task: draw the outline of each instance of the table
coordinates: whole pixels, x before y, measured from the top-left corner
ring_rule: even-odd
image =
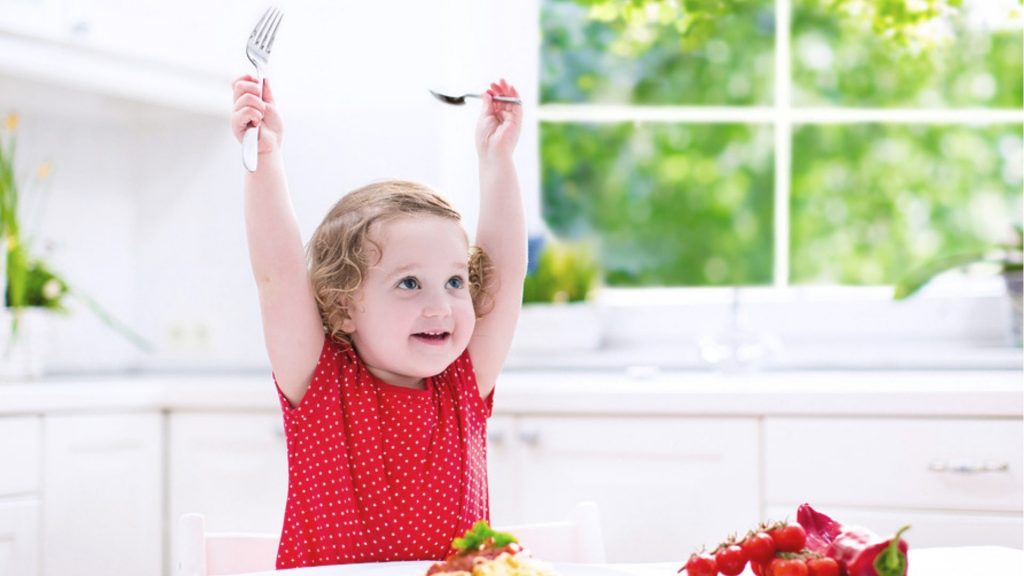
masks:
[[[993,547],[965,547],[910,549],[908,576],[1021,576],[1024,572],[1024,549]],[[395,562],[391,563],[337,565],[295,569],[282,572],[290,576],[421,576],[431,562]],[[554,564],[561,576],[674,576],[682,565],[681,561],[673,563],[610,564],[602,565]],[[237,576],[274,576],[282,573],[268,572],[257,572]],[[748,567],[743,576],[752,575]]]

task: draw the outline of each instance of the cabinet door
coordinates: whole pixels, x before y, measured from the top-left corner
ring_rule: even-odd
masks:
[[[39,505],[37,500],[24,500],[0,501],[0,575],[37,576],[39,572],[38,527]]]
[[[859,418],[834,419],[820,418],[766,418],[765,426],[766,497],[768,504],[803,502],[860,508],[1011,512],[1019,514],[1022,509],[1022,483],[1024,479],[1024,432],[1020,420]]]
[[[41,37],[53,37],[57,35],[60,15],[60,0],[0,0],[0,33],[4,32]]]
[[[865,527],[879,535],[892,535],[901,527],[909,524],[911,528],[902,536],[912,548],[926,548],[972,546],[1002,546],[1020,549],[1024,533],[1020,516],[1015,514],[938,512],[905,510],[879,510],[833,507],[822,507],[822,512],[845,524]],[[768,519],[794,519],[798,503],[790,505],[768,506],[766,513]]]
[[[712,545],[740,527],[754,525],[759,517],[758,478],[758,424],[756,419],[692,419],[656,418],[530,417],[521,419],[517,435],[523,451],[521,506],[523,521],[557,520],[566,517],[577,502],[590,499],[598,504],[608,559],[613,562],[662,561],[678,560],[702,544]]]
[[[514,418],[505,416],[494,416],[488,420],[488,476],[491,523],[496,526],[503,526],[521,522],[519,504],[521,469],[518,460],[522,451],[517,448],[516,423]]]
[[[206,530],[220,532],[250,532],[281,533],[287,491],[287,456],[281,415],[276,412],[254,413],[177,413],[171,415],[169,428],[170,474],[169,496],[170,502],[169,528],[173,540],[177,535],[177,524],[181,514],[194,512],[206,515]]]
[[[0,469],[0,496],[33,494],[39,491],[40,456],[42,449],[42,433],[41,418],[33,416],[0,417],[0,461],[3,465]]]
[[[122,57],[126,56],[158,64],[214,74],[227,78],[247,61],[244,57],[244,43],[257,16],[249,16],[254,11],[258,14],[262,7],[256,6],[245,8],[243,4],[234,1],[178,0],[171,2],[164,0],[65,0],[63,13],[64,27],[71,40],[79,45]]]
[[[47,416],[44,421],[43,526],[43,575],[62,576],[69,574],[130,574],[144,576],[158,576],[162,568],[162,416],[158,413],[151,414]]]

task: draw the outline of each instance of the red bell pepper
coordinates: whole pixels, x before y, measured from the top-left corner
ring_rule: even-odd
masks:
[[[811,551],[823,554],[836,560],[848,576],[905,576],[907,572],[907,543],[899,537],[910,527],[904,525],[891,539],[885,539],[862,527],[844,526],[826,515],[816,511],[807,503],[798,506],[797,521],[807,533],[807,546]]]

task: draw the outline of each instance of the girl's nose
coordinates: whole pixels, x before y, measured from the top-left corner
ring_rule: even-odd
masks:
[[[451,306],[446,295],[442,293],[437,293],[430,296],[425,303],[422,313],[424,317],[444,317],[450,314],[451,310]]]

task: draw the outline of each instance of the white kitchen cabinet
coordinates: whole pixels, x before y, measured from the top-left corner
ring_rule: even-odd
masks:
[[[42,433],[41,418],[34,416],[12,416],[0,418],[0,479],[0,575],[38,576],[39,572],[40,549],[39,544],[39,513],[40,466],[42,447]]]
[[[11,495],[16,496],[37,493],[40,484],[39,472],[42,449],[42,427],[41,418],[34,416],[14,416],[0,418],[0,462],[5,463],[0,470],[0,498]]]
[[[224,93],[230,79],[246,66],[244,43],[262,8],[241,1],[165,0],[0,0],[0,77],[6,76],[206,114],[225,115]]]
[[[596,501],[601,515],[603,534],[609,561],[675,561],[702,544],[712,544],[742,526],[753,526],[760,516],[758,422],[756,418],[701,418],[641,417],[506,416],[494,418],[490,424],[489,458],[492,516],[495,525],[563,519],[578,501]]]
[[[824,418],[765,418],[765,494],[769,518],[794,517],[796,506],[805,501],[840,521],[864,525],[879,533],[889,533],[905,523],[913,526],[906,539],[915,546],[982,545],[1021,546],[1024,524],[1022,520],[1022,468],[1024,433],[1019,419]]]
[[[206,529],[212,531],[229,531],[281,533],[287,491],[287,457],[281,412],[173,412],[169,417],[169,500],[168,531],[176,542],[178,520],[182,514],[196,512],[206,516]]]
[[[35,576],[39,574],[39,501],[34,499],[12,500],[0,498],[0,575]]]
[[[43,551],[42,572],[45,576],[64,576],[68,574],[131,574],[139,576],[158,576],[162,571],[163,434],[162,415],[158,412],[130,414],[47,415],[44,419],[42,547]]]

